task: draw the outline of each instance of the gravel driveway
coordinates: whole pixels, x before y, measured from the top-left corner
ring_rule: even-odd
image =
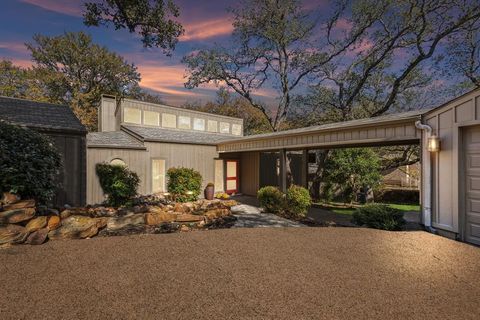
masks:
[[[0,319],[7,319],[407,319],[478,319],[480,308],[480,249],[423,232],[389,232],[358,228],[246,228],[158,235],[138,235],[126,237],[96,238],[88,240],[52,241],[42,246],[18,246],[0,250]]]

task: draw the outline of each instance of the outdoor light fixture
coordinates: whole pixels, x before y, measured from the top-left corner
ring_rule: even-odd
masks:
[[[436,152],[440,151],[440,139],[435,135],[433,135],[429,137],[427,141],[427,150],[430,152]]]

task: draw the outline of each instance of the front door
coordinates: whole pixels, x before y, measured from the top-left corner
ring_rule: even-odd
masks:
[[[465,129],[463,133],[465,155],[465,162],[464,160],[465,170],[465,213],[464,217],[465,221],[465,230],[464,235],[465,241],[480,245],[480,126],[473,126]]]
[[[239,182],[238,175],[239,170],[238,169],[238,160],[226,160],[226,193],[229,194],[237,193],[238,191]]]

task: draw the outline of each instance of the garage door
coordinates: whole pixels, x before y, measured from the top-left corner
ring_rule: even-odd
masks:
[[[473,126],[465,129],[463,136],[464,138],[465,162],[465,202],[465,241],[480,245],[480,126]]]

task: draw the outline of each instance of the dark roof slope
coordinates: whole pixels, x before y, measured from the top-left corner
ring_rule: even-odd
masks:
[[[133,137],[129,134],[125,132],[121,131],[116,131],[112,132],[99,132],[89,133],[87,136],[87,147],[101,147],[116,148],[139,149],[145,149],[145,148],[142,142]]]
[[[145,141],[149,141],[173,143],[195,144],[208,145],[215,145],[219,142],[233,139],[231,135],[224,135],[216,133],[186,131],[182,130],[169,129],[150,127],[146,127],[123,125],[122,128],[128,132],[133,134]]]
[[[0,96],[0,119],[2,119],[19,125],[23,125],[34,128],[61,131],[79,132],[86,133],[87,131],[69,107],[64,105],[59,105],[14,98]]]

